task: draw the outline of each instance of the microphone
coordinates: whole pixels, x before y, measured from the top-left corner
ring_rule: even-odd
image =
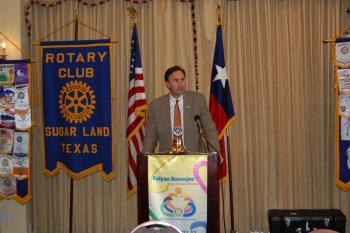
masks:
[[[201,128],[202,130],[201,121],[199,115],[195,115],[194,117],[194,121],[195,120],[198,131],[198,132],[201,136]]]

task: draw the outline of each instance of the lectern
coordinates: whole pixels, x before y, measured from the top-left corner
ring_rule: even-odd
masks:
[[[176,226],[184,232],[199,232],[220,233],[219,220],[219,197],[218,164],[219,159],[216,153],[193,153],[187,152],[179,156],[167,153],[142,154],[138,155],[138,220],[139,224],[151,220],[158,220],[168,222]]]

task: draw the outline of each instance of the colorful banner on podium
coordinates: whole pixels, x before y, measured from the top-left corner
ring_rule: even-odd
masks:
[[[102,175],[105,180],[112,180],[114,173],[113,124],[111,102],[112,92],[110,64],[111,60],[111,44],[109,40],[97,40],[93,41],[71,41],[41,42],[42,54],[43,98],[43,116],[44,120],[43,145],[44,156],[43,161],[44,173],[51,176],[55,175],[59,172],[59,168],[64,168],[71,177],[77,179],[102,170]]]
[[[207,232],[207,191],[208,163],[207,156],[195,155],[182,156],[162,155],[148,156],[148,177],[149,199],[149,218],[152,220],[159,220],[168,222],[176,226],[184,232],[190,232],[203,233]]]
[[[32,69],[31,60],[7,60],[5,61],[0,61],[0,200],[14,198],[18,203],[25,204],[31,199],[30,182],[30,145],[31,113],[31,98]]]
[[[335,44],[335,55],[336,77],[336,137],[337,141],[336,152],[336,184],[345,191],[350,190],[350,38],[337,38]]]

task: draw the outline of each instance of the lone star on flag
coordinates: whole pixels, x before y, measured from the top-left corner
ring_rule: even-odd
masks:
[[[223,68],[215,64],[216,70],[217,70],[217,74],[213,80],[213,82],[220,80],[222,84],[223,88],[225,88],[226,79],[227,81],[228,79],[226,69],[226,67]]]

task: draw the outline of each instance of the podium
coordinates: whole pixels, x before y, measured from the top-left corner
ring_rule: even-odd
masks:
[[[138,182],[138,224],[148,221],[155,220],[168,222],[178,227],[184,232],[201,232],[220,233],[220,228],[219,223],[220,219],[219,212],[219,190],[218,171],[219,159],[216,153],[188,153],[181,155],[173,155],[165,153],[139,154],[137,160]]]

